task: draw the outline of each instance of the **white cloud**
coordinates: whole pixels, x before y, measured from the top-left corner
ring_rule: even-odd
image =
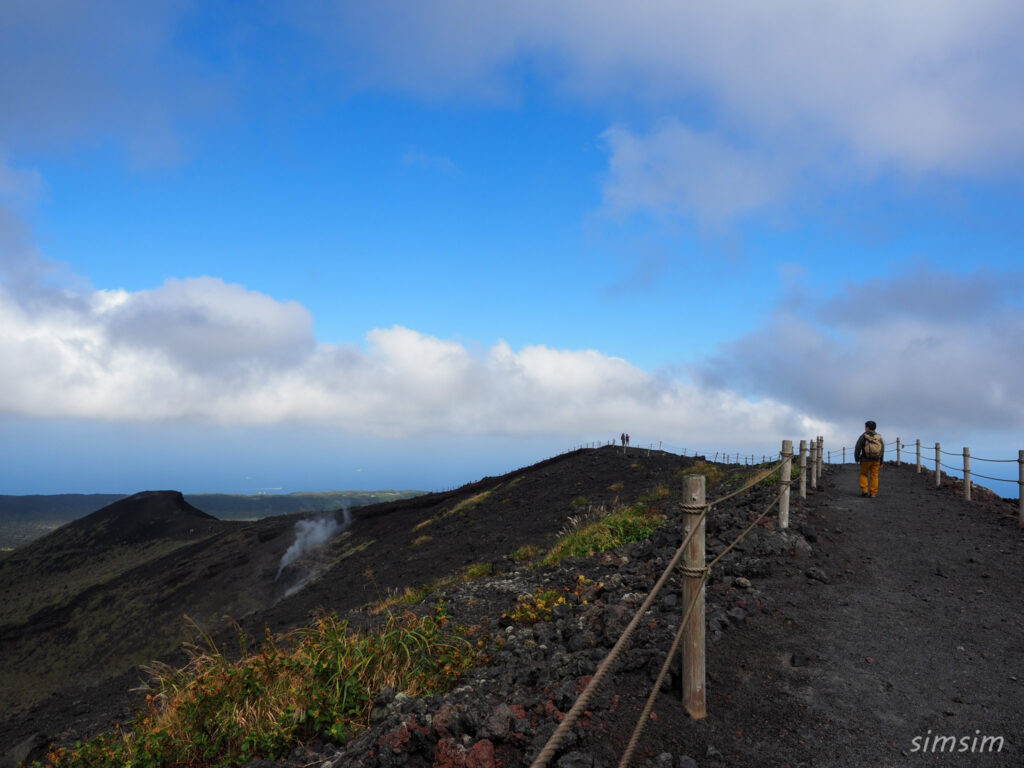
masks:
[[[605,206],[613,215],[622,215],[643,208],[674,215],[696,214],[703,222],[718,223],[763,207],[781,199],[790,183],[790,173],[783,166],[766,161],[761,154],[735,148],[713,134],[698,134],[676,120],[665,120],[646,136],[638,136],[621,125],[608,129],[603,136],[610,152],[609,175],[604,191]]]
[[[833,422],[856,425],[868,419],[909,428],[912,434],[941,433],[948,430],[1019,430],[1024,427],[1024,407],[1014,395],[1024,377],[1024,312],[1019,298],[1023,275],[986,273],[959,274],[920,267],[885,281],[877,279],[849,285],[837,295],[813,304],[805,315],[781,308],[771,326],[723,346],[718,355],[694,368],[695,379],[710,387],[727,385],[740,392],[779,399],[800,412],[827,416]]]
[[[312,319],[307,310],[296,302],[283,303],[261,294],[208,277],[183,280],[169,280],[159,289],[128,294],[124,292],[97,296],[97,314],[112,345],[162,352],[171,361],[191,371],[221,373],[248,364],[276,367],[300,362],[314,346]]]
[[[561,350],[532,345],[517,351],[502,341],[477,354],[463,345],[398,326],[370,331],[366,348],[313,343],[307,310],[210,277],[169,282],[160,288],[145,292],[97,291],[62,303],[18,304],[0,287],[0,357],[6,374],[0,382],[0,412],[31,418],[73,418],[137,422],[188,420],[226,424],[306,423],[332,427],[349,433],[396,437],[420,435],[615,435],[625,427],[634,433],[695,442],[773,444],[782,435],[815,429],[796,410],[769,400],[754,402],[729,392],[661,378],[594,350]]]
[[[622,115],[624,103],[665,121],[656,129],[615,126],[605,135],[612,153],[608,205],[621,208],[651,207],[719,218],[742,213],[785,196],[795,178],[809,173],[808,186],[854,183],[892,169],[911,178],[930,173],[981,177],[1020,172],[1024,149],[1024,49],[1016,43],[1024,20],[1024,7],[1010,0],[982,0],[976,3],[861,0],[821,3],[814,0],[742,4],[593,1],[583,13],[575,2],[529,2],[483,6],[462,0],[425,3],[330,4],[334,14],[314,13],[318,37],[344,61],[345,75],[358,84],[403,89],[423,97],[515,100],[525,71],[549,82],[564,96]]]

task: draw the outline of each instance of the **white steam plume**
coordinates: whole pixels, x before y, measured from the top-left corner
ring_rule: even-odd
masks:
[[[295,528],[295,540],[282,557],[275,581],[279,578],[284,568],[324,545],[330,538],[347,530],[351,525],[351,514],[348,508],[343,508],[344,521],[340,523],[333,517],[326,516],[315,519],[304,519],[297,522]]]

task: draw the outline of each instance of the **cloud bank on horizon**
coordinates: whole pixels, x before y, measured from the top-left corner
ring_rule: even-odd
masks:
[[[317,1],[248,7],[169,0],[141,5],[110,0],[97,3],[12,2],[0,9],[0,408],[0,418],[234,425],[289,424],[395,438],[429,435],[603,435],[621,429],[691,443],[773,446],[781,436],[844,435],[868,417],[888,425],[1013,436],[1024,427],[1018,384],[1024,377],[1024,274],[1015,258],[1024,234],[1016,223],[1024,164],[1024,8],[1013,2],[811,2],[691,6],[645,0],[635,3],[524,2],[487,7],[464,0],[423,3]],[[200,228],[250,205],[256,237],[280,228],[294,249],[271,258],[236,252],[182,268],[154,237],[135,253],[101,256],[116,238],[82,237],[81,258],[65,245],[89,228],[80,221],[65,234],[56,212],[76,212],[66,199],[93,195],[103,211],[148,191],[143,181],[195,174],[215,186],[225,170],[208,156],[224,146],[258,169],[267,147],[285,159],[286,176],[224,178],[232,194],[204,217],[175,186],[174,207]],[[344,197],[347,230],[396,196],[373,188],[384,172],[442,179],[403,205],[429,219],[436,245],[395,257],[408,241],[310,240],[314,206],[291,208],[254,196],[275,182],[309,184],[308,198]],[[335,320],[330,299],[295,287],[291,267],[320,250],[337,263],[379,259],[380,315],[347,337],[318,330]],[[549,156],[561,131],[578,147],[576,220],[551,225],[517,249],[497,236],[476,254],[449,256],[477,218],[520,232],[545,220],[524,206],[554,211],[569,196]],[[551,283],[574,303],[564,311],[493,269],[491,302],[443,320],[469,297],[443,281],[493,262]],[[291,134],[284,114],[311,121],[330,114],[327,147],[395,145],[386,170],[300,153],[309,135]],[[474,180],[516,185],[509,168],[489,166],[503,151],[532,177],[521,207],[483,209]],[[422,277],[431,299],[417,312],[387,301],[380,277],[404,270]],[[417,144],[385,135],[389,110],[414,115]],[[594,290],[548,269],[558,262],[597,276]],[[537,119],[540,130],[490,128],[493,116]],[[629,337],[656,336],[641,364],[624,352]],[[685,304],[690,270],[718,281]],[[705,318],[722,306],[744,317],[724,331]],[[577,230],[575,257],[558,253],[566,227]],[[513,342],[504,339],[536,312],[536,328]],[[119,265],[137,275],[128,288],[110,278]],[[627,302],[633,293],[650,294],[650,315]],[[597,252],[620,237],[624,245],[607,260]],[[451,133],[447,112],[466,120]],[[344,178],[359,178],[345,198]]]

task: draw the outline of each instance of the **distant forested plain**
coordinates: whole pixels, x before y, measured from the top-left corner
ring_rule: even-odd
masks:
[[[287,494],[242,495],[238,494],[185,494],[186,501],[197,508],[222,520],[251,520],[276,515],[335,510],[409,498],[425,492],[416,490],[302,492]],[[42,536],[68,522],[83,517],[127,496],[129,494],[58,494],[54,495],[0,495],[0,551],[10,550]]]

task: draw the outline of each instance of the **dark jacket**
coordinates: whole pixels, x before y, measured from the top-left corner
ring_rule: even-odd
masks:
[[[869,431],[862,434],[859,438],[855,446],[854,453],[854,458],[855,462],[860,462],[868,459],[864,456],[864,450],[865,436],[868,434],[878,434],[874,431]],[[885,444],[883,439],[882,444],[882,455],[877,461],[884,461]]]

